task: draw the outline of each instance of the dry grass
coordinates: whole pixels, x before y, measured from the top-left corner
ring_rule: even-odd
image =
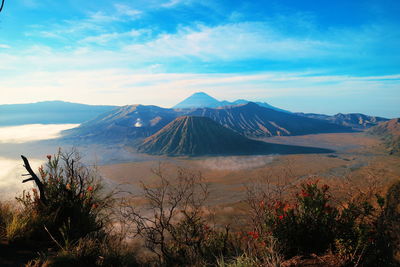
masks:
[[[182,167],[192,170],[201,171],[209,186],[210,196],[208,203],[213,208],[216,220],[224,224],[233,224],[232,227],[241,227],[243,220],[242,215],[246,213],[246,208],[243,203],[246,198],[246,187],[251,181],[263,179],[268,176],[271,181],[275,183],[283,169],[290,169],[293,177],[304,179],[311,176],[317,176],[330,186],[340,202],[341,198],[345,197],[346,182],[342,177],[348,177],[355,186],[362,187],[366,185],[365,181],[371,174],[371,170],[378,170],[373,176],[377,176],[382,184],[387,185],[400,177],[400,158],[386,155],[380,145],[379,140],[366,136],[363,132],[353,133],[325,134],[287,137],[276,137],[266,140],[270,141],[300,145],[319,146],[334,149],[338,152],[331,156],[322,154],[299,155],[240,157],[174,158],[161,157],[157,160],[109,165],[99,167],[101,174],[120,184],[125,184],[123,188],[136,194],[140,193],[140,182],[153,183],[157,180],[151,170],[161,162],[167,174],[176,173],[177,168]],[[380,174],[379,170],[386,170]]]

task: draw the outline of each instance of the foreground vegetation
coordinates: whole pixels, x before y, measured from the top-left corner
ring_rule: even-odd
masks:
[[[84,166],[77,152],[59,153],[53,156],[47,156],[47,165],[38,169],[39,176],[31,170],[28,160],[24,158],[25,167],[31,176],[23,182],[34,181],[37,188],[23,194],[17,200],[19,206],[4,203],[0,204],[0,233],[3,243],[17,253],[22,247],[32,249],[32,258],[24,266],[224,266],[399,266],[400,218],[399,204],[400,190],[400,180],[394,183],[385,191],[374,181],[366,179],[362,182],[370,184],[363,190],[356,190],[349,179],[342,179],[349,192],[348,196],[335,194],[327,184],[323,184],[316,178],[283,180],[273,183],[267,177],[248,186],[244,213],[245,220],[239,227],[219,224],[207,204],[209,190],[200,173],[180,169],[174,178],[164,175],[162,167],[154,171],[159,180],[155,183],[142,185],[143,195],[132,196],[118,192],[107,192],[103,186],[100,178],[95,169]]]

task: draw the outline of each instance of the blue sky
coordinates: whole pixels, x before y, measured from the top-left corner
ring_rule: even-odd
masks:
[[[0,16],[0,104],[31,102],[56,99],[93,104],[153,104],[168,107],[197,91],[203,91],[220,99],[233,100],[241,98],[266,102],[288,110],[331,114],[339,112],[357,112],[390,117],[400,117],[400,15],[400,2],[383,0],[371,1],[318,1],[278,0],[274,1],[158,0],[119,1],[37,0],[8,0]]]

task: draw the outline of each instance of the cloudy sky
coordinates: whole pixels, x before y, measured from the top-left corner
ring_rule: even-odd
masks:
[[[392,117],[400,117],[400,2],[396,0],[339,0],[333,1],[323,0],[162,0],[6,0],[5,6],[0,16],[0,104],[56,100],[95,104],[153,104],[169,107],[195,92],[203,91],[219,99],[234,100],[240,98],[267,102],[276,106],[294,111],[314,112],[331,114],[339,112],[355,112]]]

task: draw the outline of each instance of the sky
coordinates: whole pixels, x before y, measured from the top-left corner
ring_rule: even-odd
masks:
[[[392,118],[400,115],[400,2],[396,0],[334,0],[268,0],[97,0],[5,0],[5,6],[0,15],[0,104],[25,103],[49,100],[59,100],[91,104],[127,105],[140,103],[171,107],[193,93],[203,91],[221,100],[245,99],[265,102],[287,110],[331,114],[356,112]]]

